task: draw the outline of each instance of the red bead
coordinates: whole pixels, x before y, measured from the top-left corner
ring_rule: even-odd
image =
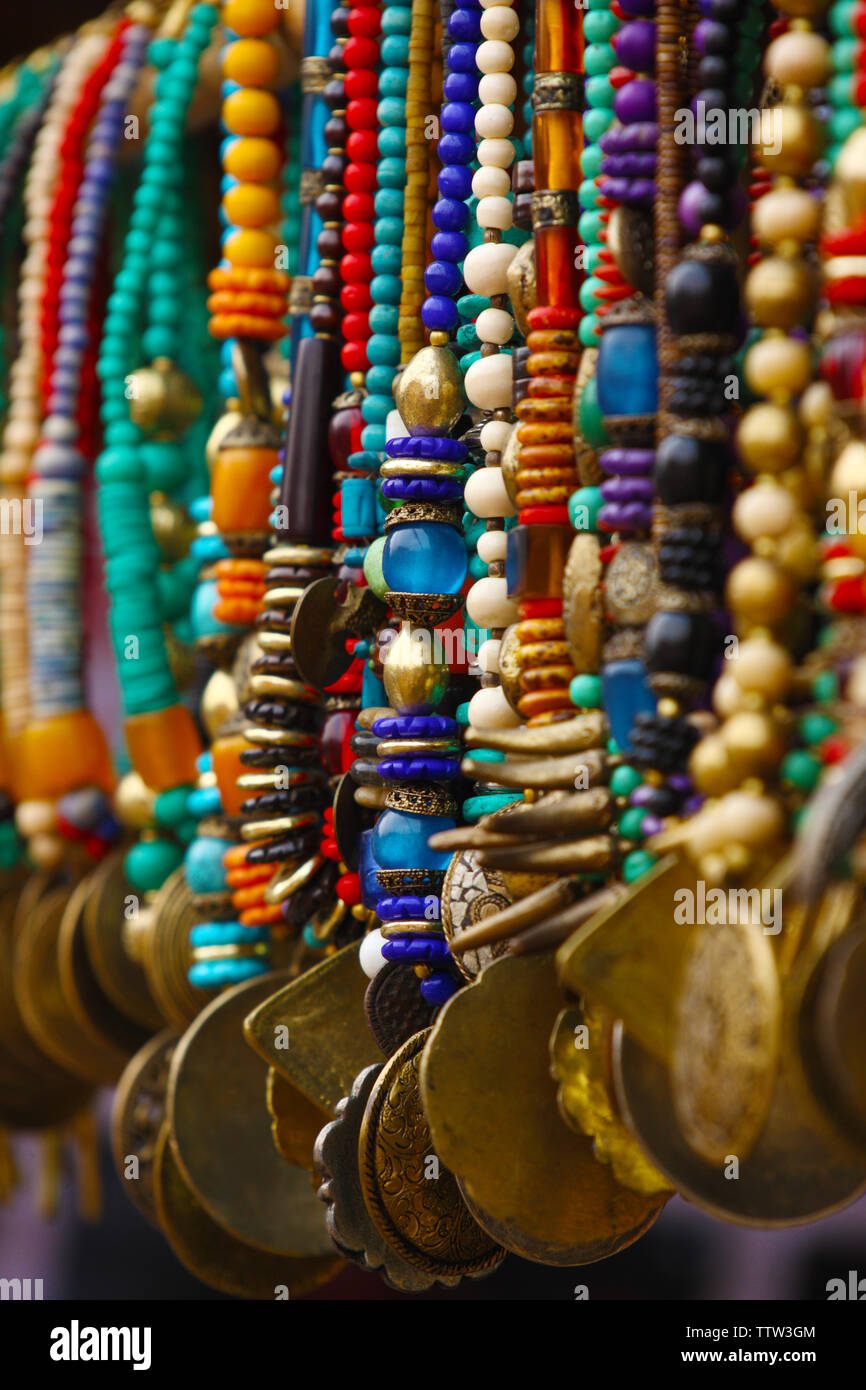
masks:
[[[554,618],[562,616],[563,604],[561,599],[550,597],[552,598],[525,600],[519,604],[519,616],[522,621],[537,619]]]
[[[358,253],[349,253],[343,257],[340,263],[340,272],[345,283],[369,282],[372,277],[372,270],[370,256]]]
[[[852,577],[837,581],[831,588],[828,598],[828,605],[833,611],[851,613],[863,613],[866,609],[866,595],[862,577]]]
[[[340,292],[340,304],[347,313],[358,312],[367,312],[372,306],[372,298],[368,285],[363,283],[351,283],[343,286]]]
[[[343,202],[343,216],[346,222],[372,222],[375,212],[373,195],[366,193],[347,193]]]
[[[342,323],[343,336],[348,341],[365,341],[369,335],[369,319],[367,313],[352,313],[345,316]]]
[[[339,877],[336,886],[336,892],[341,901],[351,907],[361,902],[361,886],[359,874],[350,873]]]
[[[368,163],[350,163],[346,169],[343,182],[348,194],[363,193],[372,194],[377,190],[377,173],[375,165]]]
[[[341,362],[346,372],[366,371],[369,365],[365,342],[345,342],[341,350]]]
[[[846,757],[851,745],[844,739],[837,735],[832,735],[822,741],[820,748],[820,754],[825,764],[832,764],[840,761]]]
[[[372,69],[377,67],[379,60],[379,44],[372,39],[361,37],[351,37],[344,46],[342,56],[344,64],[347,70],[353,68],[365,68]]]
[[[378,159],[378,137],[375,130],[357,130],[350,133],[346,142],[346,152],[350,160],[359,164],[368,163],[376,163]]]
[[[565,525],[569,523],[568,509],[564,506],[534,506],[521,509],[518,516],[519,524],[524,525],[544,524]]]
[[[346,73],[344,81],[344,92],[347,100],[376,97],[378,93],[378,76],[374,70],[366,69],[356,69]]]
[[[615,90],[620,88],[633,79],[634,75],[633,71],[621,65],[617,65],[612,68],[607,75],[608,79]]]
[[[381,17],[378,8],[370,7],[366,8],[353,8],[348,12],[347,27],[351,36],[355,37],[374,38],[381,32]]]
[[[578,308],[546,306],[538,306],[530,311],[528,318],[530,330],[577,328],[582,317],[582,310]]]
[[[346,110],[346,120],[351,131],[376,131],[378,127],[377,108],[377,102],[372,99],[365,98],[348,102]]]
[[[344,248],[347,252],[366,252],[371,251],[375,243],[375,237],[372,222],[352,222],[345,225],[342,232],[342,240]]]

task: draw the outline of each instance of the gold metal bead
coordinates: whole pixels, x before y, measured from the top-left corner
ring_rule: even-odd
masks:
[[[203,403],[201,394],[191,378],[167,358],[157,358],[151,365],[137,369],[127,380],[131,420],[149,437],[166,440],[179,436],[195,421],[201,412]]]
[[[700,741],[692,752],[689,764],[689,770],[694,783],[699,792],[709,796],[720,795],[736,786],[739,780],[727,747],[720,736],[716,733]]]
[[[783,401],[800,394],[810,382],[812,373],[811,351],[808,344],[798,339],[771,332],[747,351],[744,362],[745,373],[748,386],[758,395],[773,397]]]
[[[390,645],[383,664],[383,681],[390,705],[400,712],[428,709],[439,704],[447,691],[449,672],[447,662],[434,660],[434,646],[429,639],[431,635],[423,629],[413,630],[409,622],[404,622],[397,637]]]
[[[770,173],[802,177],[809,171],[820,155],[823,143],[821,127],[809,108],[804,105],[786,103],[773,108],[762,117],[760,138],[755,142],[760,161]]]
[[[394,394],[396,408],[411,435],[447,434],[457,423],[466,406],[462,375],[455,356],[449,349],[439,346],[428,346],[417,352],[395,383]]]
[[[804,322],[808,317],[815,294],[814,278],[810,269],[802,259],[794,260],[779,255],[767,257],[756,264],[747,276],[744,293],[746,305],[754,321],[762,327],[778,327],[788,330]]]
[[[802,430],[792,409],[770,402],[762,402],[752,406],[743,417],[738,428],[736,440],[741,461],[753,473],[779,473],[797,461],[802,445]]]
[[[234,680],[227,672],[217,669],[212,674],[208,681],[202,696],[201,707],[201,717],[210,738],[215,739],[225,721],[239,709],[238,695]]]
[[[154,811],[156,796],[147,786],[139,774],[131,771],[121,779],[114,794],[114,809],[121,822],[128,826],[142,829],[151,827],[155,824]]]
[[[528,315],[536,305],[537,293],[534,242],[531,237],[518,251],[507,269],[506,280],[513,315],[520,331],[525,337],[529,332]]]
[[[733,763],[741,775],[750,775],[769,772],[778,765],[784,753],[784,744],[772,719],[764,713],[745,710],[733,715],[725,724],[719,734]]]
[[[748,557],[736,565],[729,575],[725,590],[726,603],[736,615],[750,624],[773,625],[782,619],[791,608],[794,598],[793,586],[787,576],[771,561],[756,557]]]
[[[866,209],[866,127],[860,126],[844,142],[835,163],[834,178],[840,189],[846,217],[849,222],[856,221]]]
[[[172,502],[162,494],[155,494],[150,507],[150,516],[154,537],[163,555],[172,560],[178,560],[187,554],[195,532],[195,526],[191,522],[184,508]]]

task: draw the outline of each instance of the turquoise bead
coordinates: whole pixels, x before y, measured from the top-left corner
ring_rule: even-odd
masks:
[[[585,14],[583,23],[585,39],[594,44],[601,44],[609,40],[617,31],[619,27],[619,22],[614,14],[609,11],[600,10]]]
[[[615,93],[609,78],[605,76],[597,76],[589,79],[586,84],[586,96],[593,109],[601,109],[612,111]]]
[[[160,838],[145,841],[141,841],[130,849],[125,860],[126,877],[133,888],[140,892],[156,891],[174,870],[180,866],[183,856],[180,847],[172,841]]]
[[[377,168],[377,178],[380,189],[384,187],[390,188],[401,189],[405,187],[406,174],[405,159],[397,157],[386,157],[380,159]]]
[[[375,861],[381,868],[445,870],[450,862],[451,854],[447,851],[432,851],[427,843],[432,834],[455,828],[455,821],[449,817],[417,814],[409,812],[386,809],[380,816],[373,830],[372,849]]]
[[[366,386],[369,391],[378,394],[391,396],[393,382],[395,374],[395,368],[386,364],[371,366],[368,370],[366,378]],[[380,306],[390,312],[392,306]],[[399,313],[398,309],[394,306],[393,313]]]
[[[657,407],[657,363],[654,326],[647,324],[623,324],[609,328],[601,336],[596,374],[598,401],[603,415],[617,416],[653,414]]]
[[[584,52],[584,64],[585,72],[590,76],[603,75],[610,71],[615,65],[616,60],[614,52],[611,46],[607,44],[588,44]]]
[[[405,97],[408,83],[408,69],[399,67],[390,67],[383,70],[380,75],[379,82],[379,92],[382,97]]]
[[[191,788],[187,786],[178,786],[162,793],[156,797],[154,805],[154,816],[159,825],[170,828],[187,818],[187,803]]]
[[[377,116],[382,127],[396,127],[405,126],[406,118],[406,102],[398,97],[386,97],[378,103]]]
[[[603,226],[601,214],[595,211],[586,211],[580,217],[578,223],[578,229],[581,239],[588,244],[600,242]]]
[[[613,122],[613,112],[605,108],[594,108],[585,112],[583,121],[585,138],[589,141],[594,143],[599,141],[601,137],[607,130]]]
[[[622,868],[624,881],[628,883],[633,883],[646,874],[657,864],[657,857],[645,850],[635,850],[625,857]]]
[[[409,35],[411,25],[411,9],[390,4],[383,9],[381,24],[381,30],[387,36],[395,34]]]
[[[374,333],[385,333],[396,334],[398,330],[399,310],[398,306],[382,305],[374,305],[368,314],[370,330]],[[373,389],[370,384],[368,375],[366,383],[368,390]]]
[[[510,804],[522,800],[522,792],[510,793],[488,793],[470,797],[463,803],[462,810],[464,821],[471,823],[478,821],[481,817],[495,812]]]
[[[570,683],[569,692],[572,702],[576,707],[586,709],[595,709],[600,707],[602,702],[602,684],[600,675],[586,673],[575,676]]]
[[[367,354],[370,362],[375,365],[388,365],[396,367],[400,361],[400,345],[399,340],[390,335],[374,334],[367,341]]]
[[[402,283],[398,276],[389,274],[376,274],[371,282],[370,289],[372,297],[379,302],[387,304],[399,305],[402,292]]]
[[[639,772],[631,766],[625,764],[613,770],[610,779],[610,789],[616,797],[627,797],[641,784],[642,778]]]
[[[402,266],[402,254],[401,247],[396,245],[381,244],[374,247],[371,256],[371,265],[374,275],[374,280],[371,284],[371,295],[374,299],[389,303],[399,304],[399,295],[394,299],[383,299],[382,295],[376,293],[372,287],[378,277],[383,276],[395,279],[400,283],[400,273]]]
[[[603,153],[598,145],[592,144],[585,147],[581,156],[581,171],[587,179],[594,179],[600,174],[603,157]]]
[[[404,229],[404,224],[401,216],[380,216],[375,225],[375,232],[377,243],[401,249]]]
[[[577,531],[595,531],[598,513],[602,504],[601,492],[599,487],[584,487],[575,491],[570,498],[568,504],[569,518],[572,525]]]

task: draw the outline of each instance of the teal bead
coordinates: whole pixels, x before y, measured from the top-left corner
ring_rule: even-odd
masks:
[[[831,45],[830,52],[830,61],[833,71],[851,73],[857,65],[858,51],[860,45],[859,40],[850,37],[840,39]]]
[[[127,878],[132,887],[141,893],[158,890],[173,871],[179,867],[183,859],[182,849],[172,841],[159,838],[151,840],[142,841],[131,848],[125,859],[125,870]]]
[[[471,558],[469,562],[469,575],[473,580],[477,580],[486,577],[488,573],[488,566],[476,552]]]
[[[619,834],[626,839],[635,840],[641,838],[641,827],[646,811],[639,807],[630,807],[619,817],[618,828]]]
[[[379,93],[382,98],[405,98],[408,82],[408,69],[400,67],[385,68],[380,74],[379,81]]]
[[[595,272],[602,263],[602,257],[603,249],[601,245],[592,245],[585,248],[584,265],[585,270],[591,274]]]
[[[474,823],[486,815],[492,814],[506,806],[522,799],[522,792],[510,793],[488,793],[470,797],[463,803],[462,812],[464,820],[469,823]]]
[[[581,214],[578,223],[578,230],[581,238],[586,244],[600,243],[603,226],[601,214],[595,211],[586,211]]]
[[[381,22],[382,33],[388,36],[395,34],[409,35],[411,26],[411,8],[389,4],[383,10]]]
[[[614,52],[611,46],[607,44],[588,44],[584,52],[584,68],[587,76],[595,76],[607,74],[615,65],[616,60]]]
[[[375,225],[375,236],[378,243],[397,248],[401,248],[404,229],[404,223],[401,216],[380,216]]]
[[[139,487],[144,483],[146,475],[145,470],[137,449],[129,446],[119,445],[103,451],[96,463],[95,470],[96,479],[100,484],[120,482],[125,483],[132,483]]]
[[[377,168],[377,179],[380,190],[384,187],[398,189],[403,189],[405,185],[406,175],[405,158],[393,157],[385,157],[380,159]]]
[[[804,741],[809,745],[816,745],[835,732],[838,726],[837,721],[819,712],[806,714],[799,722],[799,732]]]
[[[849,38],[853,31],[854,25],[854,15],[857,8],[857,0],[848,0],[848,2],[834,5],[830,8],[828,16],[829,28],[834,35],[840,38]]]
[[[386,445],[386,431],[384,427],[379,425],[368,425],[361,433],[362,447],[375,453],[383,453]]]
[[[812,791],[820,778],[822,767],[821,761],[804,750],[793,750],[784,757],[781,766],[781,772],[783,780],[793,785],[796,789],[808,792]]]
[[[494,763],[505,761],[505,754],[500,751],[483,748],[473,748],[471,754],[473,759],[478,761]]]
[[[396,367],[400,361],[400,341],[391,335],[374,334],[367,340],[367,353],[369,361],[375,365],[388,365]]]
[[[861,119],[859,110],[847,109],[846,110],[834,111],[829,120],[829,130],[835,142],[842,143],[851,134],[860,127]]]
[[[588,709],[596,709],[601,707],[602,701],[602,686],[601,677],[595,674],[585,673],[574,677],[570,683],[569,692],[572,702],[577,708]]]
[[[623,879],[627,883],[633,883],[645,875],[657,864],[657,857],[645,850],[636,850],[627,855],[622,864]]]
[[[176,352],[177,340],[177,335],[175,331],[159,326],[147,328],[142,336],[142,350],[146,359],[152,360],[159,357],[166,357],[173,358]]]
[[[389,274],[376,274],[372,280],[370,286],[371,295],[377,302],[399,306],[402,292],[402,283],[398,276]]]
[[[459,346],[470,349],[479,344],[480,340],[477,334],[474,323],[470,322],[460,326],[457,331],[456,335],[456,341]]]
[[[590,144],[585,147],[581,155],[581,171],[587,179],[594,179],[600,175],[603,157],[603,153],[598,145]]]
[[[612,111],[613,107],[615,94],[613,86],[607,76],[596,76],[589,79],[586,84],[586,99],[592,108]]]
[[[460,359],[459,364],[460,368],[464,375],[475,362],[481,360],[481,350],[475,351],[466,354]]]
[[[848,107],[852,106],[853,85],[852,74],[848,72],[834,76],[830,81],[827,87],[827,93],[833,105],[839,107]]]
[[[400,246],[385,244],[376,245],[371,254],[371,267],[375,278],[382,275],[399,279],[402,266],[402,252]],[[382,299],[373,291],[371,285],[371,296],[375,299]],[[397,300],[387,301],[399,304],[399,297]]]
[[[610,789],[616,797],[628,797],[642,782],[642,777],[636,769],[627,764],[624,764],[614,770],[610,778]]]
[[[393,97],[386,97],[379,102],[377,108],[377,116],[381,127],[403,127],[406,123],[406,101],[395,96]]]
[[[377,218],[402,218],[403,214],[405,198],[403,188],[385,188],[378,189],[374,199],[374,210]]]
[[[603,286],[603,282],[592,276],[588,276],[581,285],[579,293],[580,304],[588,314],[592,312],[599,306],[599,291]]]
[[[184,785],[173,788],[157,796],[154,805],[154,815],[158,824],[166,828],[171,828],[187,818],[187,803],[192,787]]]
[[[409,47],[409,39],[401,35],[385,36],[380,49],[382,62],[390,68],[408,65]],[[405,129],[401,130],[402,141],[390,142],[383,147],[383,136],[397,133],[397,129],[393,127],[380,129],[379,138],[379,148],[380,154],[392,155],[405,153]]]
[[[570,521],[575,530],[582,531],[595,531],[598,514],[602,505],[602,495],[599,487],[584,487],[575,491],[569,499],[568,508]]]
[[[839,684],[835,672],[828,670],[819,673],[812,681],[812,692],[815,698],[821,701],[831,701],[837,699]]]
[[[597,143],[613,122],[613,112],[605,108],[596,108],[585,111],[583,120],[584,134],[587,141]]]
[[[372,393],[392,398],[392,388],[395,375],[395,368],[387,364],[377,364],[368,369],[366,380],[367,389]],[[398,309],[394,308],[393,312],[398,314]]]
[[[112,424],[105,432],[105,442],[110,445],[121,444],[138,444],[141,438],[141,434],[139,428],[130,419]]]
[[[481,312],[490,307],[490,299],[480,295],[470,293],[460,297],[456,302],[458,313],[462,319],[476,319]]]
[[[382,305],[374,305],[368,314],[370,330],[374,333],[387,333],[396,334],[398,330],[399,310],[398,306]],[[366,384],[368,389],[371,389],[368,377]]]
[[[585,179],[580,185],[578,191],[578,195],[581,207],[585,209],[592,209],[597,206],[600,195],[600,191],[595,182],[591,179]]]
[[[365,423],[372,425],[385,425],[388,416],[393,409],[393,397],[369,394],[362,403],[362,415]]]
[[[609,41],[619,28],[619,21],[611,11],[598,10],[585,14],[583,22],[584,34],[587,41],[593,44],[601,44]]]

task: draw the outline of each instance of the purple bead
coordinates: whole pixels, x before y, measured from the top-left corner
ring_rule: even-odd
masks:
[[[654,66],[655,44],[655,24],[647,20],[637,20],[626,24],[613,36],[612,43],[619,62],[635,72],[651,72]]]
[[[627,206],[642,207],[650,206],[655,202],[656,186],[654,180],[643,179],[629,180],[629,186],[623,201]]]
[[[640,477],[629,477],[613,476],[601,482],[601,494],[605,502],[617,502],[626,503],[636,501],[651,502],[654,494],[654,486],[652,478]]]
[[[621,127],[611,127],[601,138],[599,142],[603,152],[613,154],[634,151],[655,151],[658,137],[658,124],[654,121],[636,121]]]
[[[601,466],[608,474],[633,477],[649,475],[655,462],[655,451],[651,449],[618,448],[604,451],[599,460]]]
[[[654,122],[656,117],[656,102],[655,83],[649,78],[637,78],[618,89],[614,99],[614,112],[617,118],[623,125]]]
[[[656,165],[656,155],[652,152],[630,152],[622,154],[609,156],[602,161],[602,174],[609,177],[634,179],[654,176]]]
[[[683,796],[691,792],[693,788],[693,783],[691,778],[688,773],[680,772],[675,772],[670,774],[667,780],[669,787],[679,795]]]
[[[705,800],[704,796],[700,795],[696,795],[689,798],[684,804],[682,808],[682,812],[685,817],[694,816],[702,807]]]
[[[643,819],[641,825],[641,834],[648,838],[659,834],[665,829],[664,822],[658,817],[648,813]]]
[[[603,506],[600,510],[598,519],[600,528],[607,531],[648,529],[652,519],[652,508],[636,502],[623,503],[613,502]]]

